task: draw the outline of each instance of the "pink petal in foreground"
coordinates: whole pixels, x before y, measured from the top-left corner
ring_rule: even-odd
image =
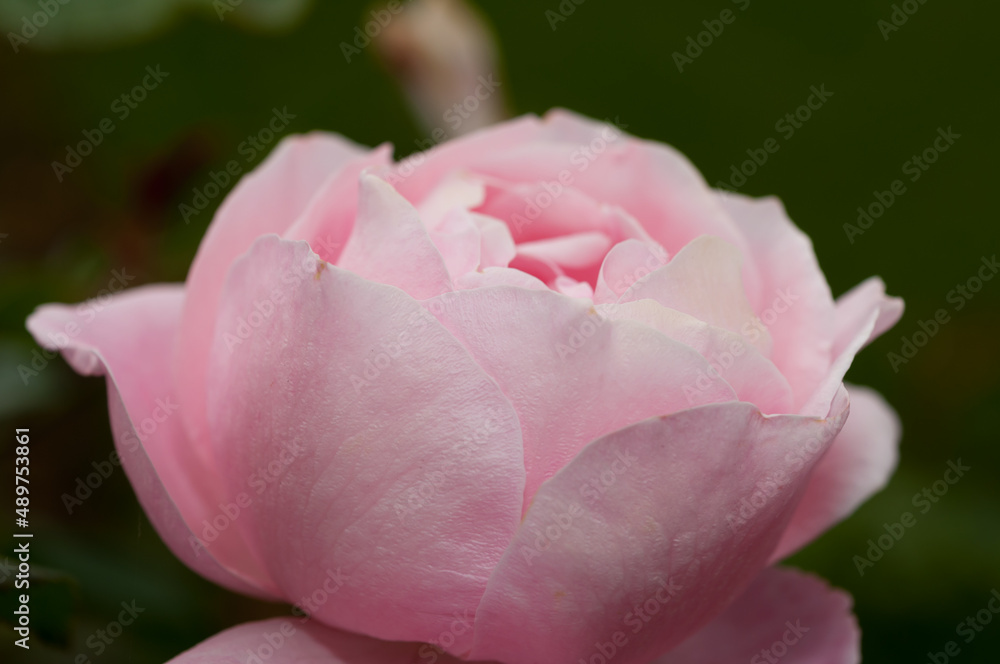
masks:
[[[879,278],[872,278],[837,299],[835,335],[833,347],[835,351],[834,360],[825,377],[799,412],[805,415],[818,415],[827,411],[834,395],[840,388],[841,384],[857,353],[874,338],[897,322],[903,311],[903,301],[899,298],[886,296],[884,286]]]
[[[774,344],[771,358],[789,381],[795,396],[794,413],[803,405],[826,375],[832,360],[832,344],[834,321],[834,304],[829,287],[816,259],[811,240],[789,218],[780,200],[774,197],[756,199],[741,195],[725,193],[716,196],[745,237],[760,279],[760,288],[756,296],[749,294],[754,310],[766,323]]]
[[[496,384],[437,320],[400,289],[376,283],[319,261],[307,244],[265,235],[234,264],[225,291],[209,370],[212,437],[229,492],[246,491],[253,500],[237,523],[266,564],[286,598],[298,603],[323,585],[333,594],[322,606],[303,606],[320,622],[386,639],[430,641],[449,631],[457,616],[469,620],[499,559],[519,524],[525,478],[521,434],[515,412]],[[240,320],[253,321],[252,327],[240,328]]]
[[[540,488],[515,537],[493,575],[476,616],[476,639],[471,658],[496,659],[511,664],[575,664],[594,655],[595,643],[625,639],[614,661],[618,664],[642,664],[674,647],[716,617],[763,569],[797,503],[809,471],[843,423],[848,411],[844,392],[827,420],[788,415],[766,417],[748,403],[712,404],[657,418],[614,432],[588,445],[578,457]],[[742,501],[765,489],[767,498],[743,519],[739,518]]]
[[[877,277],[871,277],[838,298],[836,304],[836,324],[834,332],[834,356],[838,355],[850,344],[857,330],[861,328],[874,307],[879,312],[874,326],[870,334],[864,341],[862,348],[893,326],[902,316],[904,305],[900,298],[886,296],[884,281]]]
[[[457,661],[424,644],[379,641],[358,635],[337,631],[302,618],[286,617],[266,620],[238,625],[214,636],[170,660],[167,664],[291,664],[412,664],[416,662],[438,662],[442,664],[457,664]]]
[[[693,349],[632,320],[605,320],[589,303],[552,292],[508,287],[462,290],[423,303],[468,350],[481,368],[494,378],[516,409],[524,439],[524,463],[526,471],[525,509],[538,487],[574,458],[593,439],[648,418],[703,404],[736,400],[735,392],[723,381],[714,381],[703,390],[696,390],[697,378],[711,370],[706,360]]]
[[[170,361],[185,294],[184,287],[159,285],[135,288],[113,296],[107,304],[96,300],[75,307],[47,304],[30,316],[26,325],[39,343],[50,349],[60,348],[68,363],[82,375],[106,375],[111,426],[117,452],[138,498],[154,526],[174,554],[195,571],[228,588],[249,594],[275,598],[272,581],[250,554],[235,528],[226,528],[205,548],[191,538],[202,537],[205,522],[221,515],[218,506],[222,499],[214,467],[203,464],[186,434],[178,404],[178,394],[170,379]]]
[[[770,568],[763,571],[735,602],[726,611],[681,645],[650,664],[727,664],[736,663],[763,664],[779,661],[783,664],[857,664],[861,661],[859,628],[851,611],[852,599],[843,591],[831,588],[822,580],[795,570]]]
[[[226,275],[233,260],[248,250],[254,240],[262,234],[284,232],[306,208],[323,183],[346,163],[364,154],[362,148],[336,135],[317,132],[301,136],[293,136],[282,140],[261,165],[241,179],[221,204],[201,243],[186,280],[187,291],[172,373],[178,388],[178,397],[183,408],[182,417],[192,439],[207,450],[207,428],[205,406],[205,372],[219,298]]]
[[[851,403],[851,409],[847,422],[813,472],[803,497],[771,560],[778,560],[787,557],[848,516],[870,497],[885,486],[897,465],[901,426],[898,416],[878,393],[866,387],[849,386],[848,391]]]

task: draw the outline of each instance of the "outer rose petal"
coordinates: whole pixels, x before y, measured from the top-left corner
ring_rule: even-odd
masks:
[[[774,344],[771,358],[789,381],[795,395],[795,413],[806,402],[826,375],[831,363],[834,320],[834,305],[828,284],[818,264],[810,239],[792,223],[779,199],[772,197],[754,199],[739,194],[719,194],[718,198],[745,236],[760,275],[761,285],[759,299],[750,299],[758,316],[771,307],[777,317],[767,325]]]
[[[471,617],[491,574],[519,523],[525,478],[520,427],[510,402],[467,352],[420,304],[395,287],[374,283],[318,261],[307,245],[265,236],[233,266],[222,301],[209,370],[211,433],[231,496],[245,491],[252,502],[236,520],[288,599],[301,603],[333,576],[345,579],[327,603],[309,610],[321,622],[387,639],[429,641],[448,631],[456,613]],[[239,320],[252,321],[253,327],[240,328]]]
[[[304,623],[300,618],[274,618],[267,620],[243,624],[224,631],[170,660],[167,664],[247,664],[258,660],[270,664],[411,664],[417,661],[427,661],[432,654],[440,664],[457,664],[457,660],[439,654],[429,646],[410,643],[380,641],[327,628],[313,622]]]
[[[842,591],[831,588],[821,580],[794,570],[769,568],[763,571],[739,598],[721,615],[675,649],[650,664],[726,664],[744,662],[759,664],[770,661],[779,661],[783,664],[856,664],[861,661],[860,646],[860,632],[851,611],[851,597]]]
[[[831,400],[838,389],[856,354],[876,336],[893,325],[903,313],[902,299],[886,296],[881,279],[871,278],[837,300],[835,336],[834,347],[837,351],[835,358],[825,377],[799,412],[806,415],[817,415],[827,411]]]
[[[469,351],[481,367],[496,380],[517,411],[524,440],[524,463],[526,471],[525,510],[538,487],[574,458],[591,440],[644,419],[707,403],[734,401],[737,394],[723,381],[714,381],[702,392],[695,389],[698,376],[710,370],[707,361],[693,349],[632,320],[604,320],[589,303],[552,292],[506,287],[458,291],[423,303]]]
[[[898,462],[898,446],[901,435],[901,424],[895,412],[877,392],[866,387],[848,386],[851,405],[850,415],[844,427],[814,470],[804,495],[772,559],[777,560],[787,557],[825,531],[851,514],[872,495],[885,486]]]
[[[139,500],[159,534],[178,557],[196,572],[232,590],[273,598],[277,593],[262,591],[274,586],[233,529],[223,532],[207,551],[191,547],[192,529],[200,532],[202,519],[211,520],[218,512],[218,479],[213,468],[205,466],[194,453],[176,406],[177,392],[170,380],[170,359],[184,299],[184,287],[159,285],[136,288],[117,295],[100,311],[50,304],[39,308],[27,321],[27,326],[38,342],[49,349],[60,348],[68,363],[82,375],[106,375],[111,425],[118,453]]]
[[[836,305],[836,322],[833,351],[835,357],[850,345],[857,330],[861,328],[874,307],[879,313],[872,331],[862,346],[863,347],[893,326],[902,315],[904,306],[902,299],[886,297],[884,281],[877,277],[871,277],[838,298]]]
[[[283,233],[305,209],[314,195],[327,178],[347,162],[364,154],[363,149],[341,137],[318,132],[284,139],[259,167],[241,179],[219,208],[200,246],[187,278],[187,292],[173,369],[173,374],[183,410],[182,416],[192,438],[206,453],[205,370],[219,298],[225,277],[233,260],[246,251],[258,236],[268,233]]]
[[[493,575],[476,617],[476,641],[471,657],[515,663],[573,664],[592,655],[595,640],[612,640],[617,631],[626,632],[629,642],[615,658],[616,664],[645,663],[683,641],[720,613],[764,567],[795,507],[809,470],[826,447],[824,443],[812,457],[802,457],[804,442],[812,437],[828,444],[847,416],[846,394],[842,394],[827,421],[789,415],[766,417],[748,403],[731,403],[703,406],[640,423],[590,443],[574,460],[540,488],[518,532]],[[739,512],[741,500],[757,491],[760,482],[785,480],[740,529],[733,526],[732,515]],[[653,599],[658,609],[643,629],[633,635],[637,607]]]

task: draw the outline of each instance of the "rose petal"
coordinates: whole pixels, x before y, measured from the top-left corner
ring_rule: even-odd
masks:
[[[452,290],[450,278],[442,256],[431,240],[414,207],[386,182],[371,174],[362,174],[360,181],[358,216],[351,236],[338,261],[339,266],[369,280],[398,287],[419,300]]]
[[[595,303],[615,303],[628,289],[633,284],[668,262],[668,257],[664,249],[656,244],[645,243],[636,239],[629,239],[616,244],[604,257],[595,289]]]
[[[699,372],[708,372],[708,363],[695,351],[645,326],[628,320],[606,321],[588,303],[552,292],[501,287],[459,291],[423,303],[464,344],[478,364],[496,380],[517,411],[523,434],[526,472],[525,507],[541,484],[572,460],[586,444],[603,434],[648,418],[707,403],[735,400],[736,395],[724,381],[715,381],[701,392],[694,388]]]
[[[748,302],[741,274],[742,259],[737,249],[732,245],[715,237],[703,236],[688,244],[666,264],[632,284],[619,299],[620,304],[647,298],[655,300],[665,307],[691,315],[712,325],[741,335],[768,357],[771,351],[771,339],[766,327],[762,325]]]
[[[306,208],[282,235],[286,239],[307,241],[315,252],[326,262],[336,263],[352,232],[358,207],[359,182],[362,172],[375,171],[386,168],[391,164],[392,145],[384,144],[369,152],[347,162],[321,186]]]
[[[542,125],[541,140],[512,143],[507,149],[473,155],[467,165],[468,170],[515,183],[560,182],[586,194],[590,198],[605,205],[617,206],[639,221],[655,241],[674,254],[700,235],[712,235],[728,241],[749,257],[745,240],[700,174],[685,156],[670,146],[656,142],[637,139],[606,123],[600,123],[561,109],[556,109],[547,114]],[[757,288],[755,266],[749,261],[744,276],[750,293]]]
[[[472,132],[458,139],[451,140],[434,146],[429,150],[406,157],[397,164],[388,180],[407,199],[418,205],[427,198],[449,174],[459,172],[476,172],[469,167],[479,155],[492,153],[534,140],[538,135],[541,123],[535,115],[525,115],[513,120]]]
[[[507,267],[516,254],[516,247],[509,230],[505,224],[498,220],[488,216],[474,213],[469,214],[481,232],[480,267],[484,269],[491,267]]]
[[[595,283],[603,259],[612,245],[611,239],[605,234],[598,232],[586,232],[566,235],[561,237],[522,243],[517,246],[517,254],[550,262],[558,266],[565,275],[579,281]]]
[[[485,198],[476,211],[501,220],[506,223],[516,241],[522,243],[553,239],[577,233],[598,233],[618,240],[623,228],[631,226],[624,219],[627,215],[615,208],[601,204],[575,188],[554,182],[534,182],[512,183],[495,179],[486,179]]]
[[[861,661],[859,628],[851,610],[852,600],[845,592],[830,587],[820,579],[794,570],[769,568],[762,572],[740,597],[721,615],[681,645],[650,664],[713,664],[736,662],[759,664],[772,661],[784,664],[857,664]]]
[[[452,280],[479,268],[481,259],[481,250],[483,243],[482,233],[472,219],[471,214],[463,209],[455,208],[444,217],[434,230],[429,230],[429,237],[440,254]]]
[[[447,630],[458,614],[471,616],[494,567],[517,526],[521,512],[524,483],[523,450],[516,414],[497,386],[437,321],[400,289],[370,282],[340,268],[324,266],[306,245],[267,236],[235,263],[224,294],[211,361],[210,410],[213,437],[230,493],[247,492],[251,502],[237,521],[270,569],[284,596],[294,601],[307,598],[329,578],[345,579],[327,601],[311,610],[314,617],[327,624],[387,639],[431,641]]]
[[[172,373],[178,389],[178,397],[183,408],[182,416],[191,438],[206,448],[207,425],[205,407],[205,372],[219,298],[225,277],[233,260],[247,250],[255,239],[264,233],[283,233],[306,208],[323,183],[346,163],[365,154],[365,150],[338,136],[319,132],[283,139],[262,164],[241,179],[220,206],[200,246],[187,278],[187,291]]]
[[[700,391],[716,380],[722,380],[732,387],[740,401],[752,402],[765,414],[791,413],[792,393],[788,382],[777,368],[742,336],[710,325],[691,316],[665,307],[649,299],[629,303],[598,306],[599,312],[611,319],[628,319],[640,322],[694,349],[711,363],[712,371],[698,378],[692,388]]]
[[[884,283],[879,277],[871,277],[838,298],[836,304],[836,320],[833,351],[834,358],[842,353],[846,347],[850,345],[857,330],[862,329],[873,308],[879,312],[874,328],[863,344],[862,348],[893,326],[902,316],[904,305],[902,299],[886,296]]]
[[[566,235],[556,238],[526,242],[517,245],[518,252],[530,256],[551,261],[564,268],[570,268],[578,270],[586,268],[600,262],[611,247],[611,241],[605,234],[598,232],[585,232]]]
[[[39,308],[27,321],[28,328],[40,344],[51,349],[59,348],[72,367],[83,375],[106,375],[111,426],[116,449],[139,500],[160,536],[177,556],[196,572],[230,589],[264,597],[276,598],[273,583],[234,529],[223,529],[216,540],[207,543],[208,549],[192,538],[203,536],[203,521],[212,521],[219,513],[218,505],[222,497],[214,467],[207,464],[187,436],[177,403],[178,393],[170,381],[170,363],[185,295],[184,287],[160,285],[135,288],[116,295],[98,310],[96,302],[75,307],[49,304]]]
[[[420,216],[429,230],[435,230],[448,214],[456,209],[465,210],[476,208],[481,205],[485,197],[485,186],[482,180],[467,173],[454,173],[441,182],[417,207]]]
[[[510,262],[509,267],[536,278],[544,283],[549,287],[553,287],[557,278],[564,275],[562,269],[552,261],[545,258],[538,258],[522,254],[517,254]]]
[[[870,497],[886,485],[898,462],[898,447],[901,435],[901,423],[894,411],[877,392],[866,387],[848,386],[851,405],[850,415],[844,427],[814,470],[804,495],[772,559],[779,560],[788,556],[851,514]]]
[[[460,277],[455,283],[456,290],[465,290],[481,288],[487,288],[493,286],[511,286],[531,290],[549,290],[548,286],[536,277],[517,269],[511,268],[492,267],[485,269],[481,272],[472,272]]]
[[[580,144],[585,145],[601,138],[607,130],[620,131],[607,120],[602,122],[563,108],[553,108],[543,116],[543,130],[542,135],[547,139],[555,142]]]
[[[554,283],[554,291],[570,297],[584,299],[592,302],[594,293],[589,283],[575,280],[566,276],[558,276]]]
[[[835,334],[833,346],[838,352],[826,375],[799,412],[808,415],[817,415],[827,411],[831,400],[841,384],[857,353],[878,334],[892,326],[902,314],[903,304],[902,299],[885,296],[882,281],[874,277],[837,299]]]
[[[243,624],[225,630],[170,660],[167,664],[252,664],[266,662],[270,664],[412,664],[419,655],[422,661],[436,661],[445,664],[454,664],[458,661],[442,655],[430,646],[408,643],[379,641],[358,635],[337,631],[312,622],[303,622],[303,618],[274,618],[267,620]]]
[[[788,415],[765,417],[749,403],[712,404],[649,420],[610,434],[588,445],[574,460],[540,488],[515,537],[493,575],[476,616],[476,637],[471,659],[569,664],[592,657],[595,641],[613,640],[616,632],[625,632],[629,643],[614,659],[617,664],[644,663],[677,645],[721,613],[763,568],[796,504],[809,470],[826,447],[821,443],[813,456],[802,457],[804,441],[811,438],[828,443],[846,418],[846,399],[840,400],[830,420]],[[733,527],[741,501],[767,483],[781,482],[742,526]]]
[[[816,259],[810,239],[792,223],[779,199],[772,197],[757,199],[729,193],[717,195],[720,201],[746,237],[760,275],[761,285],[758,298],[751,300],[754,311],[766,322],[774,345],[771,358],[789,381],[795,395],[795,411],[804,404],[827,374],[833,357],[832,346],[835,315],[833,299],[829,287]]]

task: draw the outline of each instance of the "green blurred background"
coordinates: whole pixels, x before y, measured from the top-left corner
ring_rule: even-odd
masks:
[[[854,594],[866,662],[922,662],[956,639],[964,663],[1000,661],[1000,616],[967,643],[955,633],[956,624],[987,606],[992,588],[1000,589],[1000,448],[996,447],[1000,396],[1000,279],[988,283],[959,311],[946,299],[950,290],[974,276],[982,259],[1000,251],[996,204],[1000,65],[996,37],[1000,6],[987,2],[928,0],[885,40],[878,22],[891,20],[892,3],[868,0],[819,3],[752,0],[682,3],[588,0],[552,29],[546,10],[559,11],[559,1],[528,3],[480,0],[497,33],[504,57],[500,78],[514,112],[542,112],[556,105],[627,124],[630,133],[671,143],[688,155],[714,185],[772,136],[781,146],[739,190],[781,196],[795,222],[811,236],[835,296],[874,273],[908,304],[901,323],[859,356],[847,377],[879,389],[898,410],[904,423],[901,466],[887,489],[791,561]],[[120,469],[69,514],[61,497],[112,452],[103,379],[78,377],[58,358],[25,383],[16,367],[31,364],[36,346],[24,330],[24,319],[40,302],[79,302],[98,295],[116,269],[137,275],[132,284],[182,280],[221,195],[186,225],[178,209],[237,153],[241,141],[265,126],[275,106],[295,115],[287,131],[332,130],[369,145],[391,140],[402,157],[423,137],[397,85],[380,68],[370,48],[347,64],[340,50],[371,7],[363,2],[247,2],[219,20],[210,2],[75,2],[16,53],[6,37],[0,47],[0,414],[4,431],[30,426],[32,436],[33,623],[36,629],[30,656],[11,646],[12,581],[0,566],[0,650],[2,661],[71,663],[80,652],[101,663],[163,661],[231,624],[286,611],[220,590],[175,561],[148,523]],[[905,511],[916,512],[917,524],[861,577],[852,560]],[[50,165],[107,116],[117,128],[60,183]],[[941,307],[952,313],[950,321],[897,373],[886,358]],[[85,641],[133,599],[147,611],[99,657]],[[672,55],[728,7],[737,19],[680,73]],[[908,188],[866,232],[849,240],[844,228],[897,178]],[[973,468],[924,515],[914,510],[910,497],[942,477],[951,459]],[[122,121],[108,107],[157,64],[170,76]],[[961,138],[912,184],[900,168],[950,126]],[[790,138],[775,129],[776,121],[805,102],[815,84],[834,93]],[[0,15],[5,35],[38,8],[35,2],[2,1]],[[13,443],[9,435],[2,451],[4,487],[12,487]]]

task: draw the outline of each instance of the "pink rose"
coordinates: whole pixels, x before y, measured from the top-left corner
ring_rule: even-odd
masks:
[[[140,501],[169,547],[192,569],[233,590],[296,604],[314,619],[276,660],[363,648],[384,655],[329,655],[331,662],[431,661],[443,651],[468,660],[549,664],[737,661],[779,642],[800,661],[856,662],[859,637],[846,596],[803,574],[768,568],[849,514],[886,481],[896,462],[898,419],[877,393],[841,383],[856,352],[897,321],[903,307],[875,277],[834,301],[808,240],[788,219],[779,201],[713,192],[685,158],[667,145],[635,139],[614,126],[558,112],[507,122],[394,164],[389,145],[369,151],[331,134],[288,139],[222,203],[184,284],[132,288],[89,317],[66,305],[44,305],[27,322],[39,343],[60,350],[79,373],[106,375],[116,445]],[[281,627],[274,622],[232,629],[182,657],[183,661],[216,661],[208,651],[236,647]],[[409,649],[328,630],[320,624],[389,641],[423,642]]]

